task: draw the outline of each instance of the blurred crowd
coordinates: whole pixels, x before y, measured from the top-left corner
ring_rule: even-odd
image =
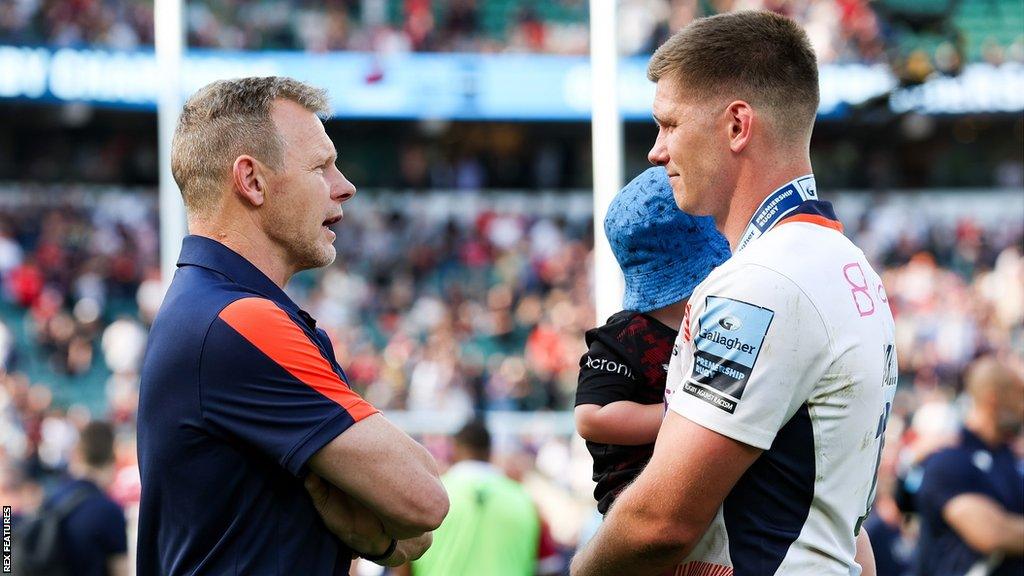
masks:
[[[299,274],[289,287],[292,296],[329,331],[351,383],[375,405],[387,411],[410,410],[443,415],[446,421],[461,422],[477,411],[555,412],[571,408],[584,332],[597,323],[591,304],[592,231],[586,210],[569,210],[571,196],[545,204],[526,194],[513,203],[481,202],[482,196],[465,193],[376,197],[362,191],[338,228],[338,262],[324,270]],[[0,349],[0,501],[29,510],[40,500],[43,487],[64,472],[79,429],[92,418],[108,418],[118,430],[115,499],[128,504],[138,499],[133,428],[139,365],[145,347],[146,329],[160,301],[154,197],[150,194],[65,193],[59,200],[53,187],[0,195]],[[972,359],[986,352],[1018,356],[1024,345],[1024,223],[1018,217],[994,221],[963,216],[953,223],[919,218],[910,226],[900,212],[880,199],[846,227],[881,269],[898,330],[899,392],[882,473],[882,499],[887,498],[903,463],[954,431],[962,401],[962,372]],[[553,442],[528,438],[512,452],[529,452],[529,464],[508,463],[588,498],[586,452],[576,453],[564,435]],[[76,405],[62,385],[100,389],[101,402]],[[428,439],[437,454],[445,455],[443,442]],[[556,536],[572,537],[553,525]],[[582,475],[582,486],[569,480]]]
[[[262,0],[254,3],[231,0],[188,1],[186,17],[188,41],[191,47],[251,50],[300,50],[314,52],[348,50],[385,52],[519,52],[585,54],[589,48],[588,3],[584,0],[557,0],[549,3],[532,0],[456,0],[444,3],[427,0],[333,0],[329,2]],[[973,27],[972,21],[953,18],[960,2],[944,1],[931,3],[922,11],[921,2],[847,0],[625,0],[620,3],[620,50],[625,55],[650,54],[668,35],[697,17],[741,9],[768,9],[794,18],[807,29],[822,62],[883,62],[897,45],[915,44],[899,56],[898,66],[913,74],[956,71],[966,57],[994,62],[1024,61],[1024,33],[1012,38],[997,29]],[[153,45],[153,2],[144,0],[15,0],[0,4],[0,43],[101,46],[118,50]],[[1005,19],[1000,10],[1019,11],[1019,5],[1001,1],[963,0],[962,4],[979,4],[995,23]],[[918,38],[926,38],[925,46],[916,46]]]

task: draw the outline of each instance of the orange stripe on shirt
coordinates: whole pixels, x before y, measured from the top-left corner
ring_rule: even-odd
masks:
[[[836,230],[842,233],[844,229],[843,225],[839,222],[819,215],[811,214],[798,214],[783,219],[776,225],[780,225],[792,222],[802,222],[815,224]]]
[[[222,310],[219,317],[259,350],[297,379],[343,407],[356,422],[379,411],[354,392],[333,370],[318,348],[285,312],[268,299],[256,297],[250,297],[237,300]]]

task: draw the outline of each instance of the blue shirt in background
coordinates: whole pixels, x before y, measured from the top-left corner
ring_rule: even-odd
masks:
[[[944,520],[942,510],[951,499],[963,494],[978,494],[992,499],[1010,513],[1024,514],[1024,478],[1021,474],[1015,456],[1007,445],[993,450],[969,430],[963,429],[957,444],[934,454],[925,461],[921,485],[917,492],[916,501],[921,520],[921,532],[918,551],[917,575],[922,576],[962,576],[985,558],[970,548]],[[991,576],[1021,576],[1024,572],[1024,562],[1021,557],[1008,557],[992,572]]]
[[[89,495],[61,521],[61,542],[65,556],[75,576],[108,576],[108,562],[111,557],[127,553],[127,531],[123,509],[93,483],[83,479],[68,481],[53,493],[46,503],[47,507],[57,506],[81,490]]]

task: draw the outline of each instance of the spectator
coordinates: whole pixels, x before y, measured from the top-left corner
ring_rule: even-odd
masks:
[[[485,424],[479,420],[471,420],[455,435],[454,464],[441,478],[449,494],[451,505],[449,515],[435,533],[433,546],[423,557],[412,563],[411,572],[412,576],[470,576],[478,574],[493,576],[533,576],[537,569],[540,539],[540,522],[532,500],[523,488],[491,464],[491,436]]]
[[[972,404],[957,445],[934,454],[925,462],[922,482],[917,494],[917,504],[921,517],[921,535],[917,569],[920,576],[959,576],[981,574],[992,576],[1020,575],[1024,569],[1024,482],[1010,443],[1019,435],[1024,418],[1024,378],[1008,365],[992,357],[984,357],[968,370],[965,382]]]
[[[46,502],[45,507],[56,507],[66,500],[82,498],[81,502],[67,515],[62,524],[61,538],[68,565],[74,567],[73,572],[80,576],[120,576],[128,574],[126,521],[122,508],[106,494],[114,478],[114,430],[106,422],[92,422],[81,431],[78,443],[73,452],[69,467],[72,479],[55,492]]]

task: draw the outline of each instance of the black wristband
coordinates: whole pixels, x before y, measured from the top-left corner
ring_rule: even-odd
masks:
[[[397,547],[397,539],[392,538],[389,546],[381,555],[370,555],[362,553],[357,554],[362,558],[372,562],[377,562],[385,560],[394,554]]]

